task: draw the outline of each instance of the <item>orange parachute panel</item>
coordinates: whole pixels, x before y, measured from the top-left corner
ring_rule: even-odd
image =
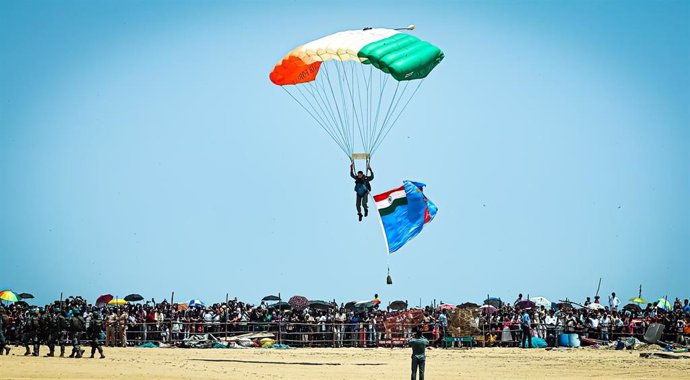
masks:
[[[310,64],[305,63],[302,59],[294,56],[289,56],[276,65],[270,75],[270,80],[277,85],[286,85],[303,83],[315,80],[321,64],[321,61],[317,61]]]

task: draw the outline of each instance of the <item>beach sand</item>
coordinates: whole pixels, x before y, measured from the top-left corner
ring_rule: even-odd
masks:
[[[361,349],[354,348],[332,349],[190,349],[168,348],[105,348],[106,360],[32,357],[22,357],[23,348],[13,348],[10,356],[0,356],[0,378],[116,379],[120,378],[175,379],[248,379],[408,379],[410,374],[410,349]],[[428,350],[426,379],[532,379],[551,378],[562,379],[605,378],[636,379],[690,379],[690,359],[645,359],[640,357],[640,351],[615,351],[586,348],[547,351],[543,349],[524,350],[513,348],[480,348],[476,349]],[[42,346],[42,354],[48,351]]]

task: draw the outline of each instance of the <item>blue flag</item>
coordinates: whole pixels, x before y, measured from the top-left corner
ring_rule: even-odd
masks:
[[[410,181],[404,181],[401,187],[373,196],[380,214],[389,253],[395,252],[410,240],[419,234],[426,223],[430,222],[436,216],[437,206],[423,194],[424,183]]]

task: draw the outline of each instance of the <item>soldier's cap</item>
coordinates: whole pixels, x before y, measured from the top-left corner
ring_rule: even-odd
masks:
[[[55,308],[53,308],[53,310],[55,313],[59,313],[61,312],[61,308],[57,307]]]

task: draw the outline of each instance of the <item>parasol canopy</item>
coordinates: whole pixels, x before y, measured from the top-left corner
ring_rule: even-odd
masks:
[[[261,301],[270,301],[268,302],[277,301],[281,301],[281,298],[277,296],[273,295],[270,295],[263,297]]]
[[[402,310],[406,309],[408,305],[406,301],[398,300],[391,302],[391,304],[389,306],[391,310]]]
[[[0,299],[5,301],[12,302],[16,302],[21,300],[21,297],[17,294],[10,290],[3,290],[5,291],[0,291]]]
[[[487,304],[483,305],[479,308],[484,314],[492,314],[496,312],[497,310],[497,308],[495,306]]]
[[[597,303],[592,303],[588,305],[587,308],[591,310],[604,310],[605,308],[605,306],[601,304]]]
[[[126,300],[122,299],[112,299],[106,304],[110,305],[114,305],[119,306],[124,305],[128,303]]]
[[[546,308],[551,308],[551,301],[550,301],[544,297],[540,296],[538,297],[534,297],[529,299],[538,307],[543,306]]]
[[[670,302],[665,298],[659,298],[657,301],[657,307],[666,311],[668,311],[672,310],[672,306]]]
[[[288,302],[294,309],[298,310],[302,310],[306,308],[308,306],[309,302],[306,297],[297,295],[296,295],[292,297],[291,297]]]
[[[141,301],[144,299],[141,295],[137,294],[131,294],[127,296],[123,299],[129,302],[134,302]]]
[[[96,306],[98,307],[102,307],[107,305],[113,298],[114,297],[110,294],[106,294],[99,296],[96,301]]]
[[[35,297],[32,294],[28,293],[20,293],[19,296],[22,299],[32,299]]]
[[[191,307],[202,307],[206,305],[201,301],[202,300],[197,299],[193,299],[188,302],[188,306]]]

